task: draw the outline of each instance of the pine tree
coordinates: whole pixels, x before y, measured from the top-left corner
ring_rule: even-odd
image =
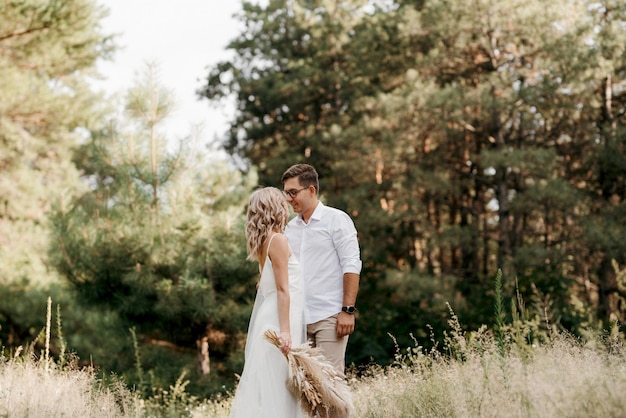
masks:
[[[386,336],[385,325],[399,327],[397,318],[409,317],[418,303],[424,315],[440,316],[446,307],[426,304],[443,295],[463,307],[458,312],[477,327],[491,318],[490,295],[493,277],[502,268],[505,290],[511,294],[516,279],[522,296],[532,302],[533,314],[576,332],[589,325],[590,313],[584,302],[602,319],[621,316],[623,298],[610,260],[623,264],[623,161],[623,84],[624,6],[617,2],[482,0],[472,3],[456,1],[304,2],[272,1],[267,7],[247,5],[243,17],[249,30],[230,44],[236,58],[216,66],[209,74],[203,95],[214,100],[232,92],[237,95],[238,113],[227,149],[257,168],[264,184],[278,184],[281,171],[294,162],[309,162],[320,170],[323,200],[348,211],[357,223],[365,266],[359,301],[378,314],[367,334],[377,342]],[[410,323],[400,333],[423,328],[424,323]]]
[[[183,368],[193,368],[199,346],[208,341],[209,350],[204,359],[221,365],[210,381],[202,379],[210,371],[206,367],[191,379],[205,391],[220,389],[235,371],[226,365],[239,355],[254,292],[254,265],[245,261],[244,208],[254,176],[244,177],[233,172],[223,160],[215,159],[193,147],[191,140],[182,142],[177,152],[168,151],[161,124],[172,108],[171,95],[159,85],[156,67],[149,66],[145,75],[127,94],[126,119],[112,122],[82,146],[77,160],[91,186],[89,191],[59,206],[54,218],[55,245],[50,249],[53,263],[77,291],[83,306],[114,313],[119,318],[118,329],[133,329],[148,370],[158,381],[139,389],[150,390],[175,380]],[[142,380],[133,373],[134,351],[130,349],[115,360],[91,357],[103,368],[125,374],[133,384]],[[118,341],[101,341],[106,346],[125,343]],[[162,361],[166,356],[174,361]]]
[[[28,0],[0,3],[0,129],[0,283],[4,284],[23,280],[37,284],[45,283],[55,276],[48,268],[46,259],[47,237],[47,216],[52,202],[60,196],[80,190],[79,173],[71,162],[72,150],[83,138],[84,129],[88,128],[99,112],[97,96],[89,90],[88,77],[95,75],[95,63],[97,59],[108,57],[112,49],[111,39],[100,32],[99,20],[105,12],[91,0],[57,0],[45,1]]]

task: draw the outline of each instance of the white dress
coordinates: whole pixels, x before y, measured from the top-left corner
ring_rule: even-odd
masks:
[[[265,260],[249,324],[245,350],[245,359],[244,368],[231,405],[230,418],[284,418],[305,417],[299,406],[297,398],[287,390],[288,365],[287,360],[278,348],[263,337],[264,332],[269,328],[280,334],[278,317],[277,294],[273,267],[268,255]],[[288,260],[288,268],[290,299],[290,322],[292,346],[296,346],[305,342],[306,334],[306,325],[304,321],[304,285],[298,261],[292,253]],[[268,253],[270,244],[275,235],[270,238]]]

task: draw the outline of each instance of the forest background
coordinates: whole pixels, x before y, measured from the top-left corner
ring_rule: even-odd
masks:
[[[0,344],[7,353],[30,343],[41,344],[48,295],[53,299],[60,325],[50,347],[56,357],[69,348],[83,364],[95,364],[106,378],[112,372],[142,392],[168,386],[185,373],[192,393],[205,396],[232,388],[242,367],[245,336],[258,268],[245,260],[244,220],[247,198],[257,185],[280,186],[280,175],[292,162],[311,162],[320,172],[322,200],[351,214],[358,229],[363,261],[357,328],[348,347],[348,362],[356,366],[392,361],[396,348],[417,341],[426,346],[445,331],[449,303],[468,330],[493,322],[494,278],[501,269],[504,295],[511,300],[509,317],[523,316],[533,328],[526,338],[530,343],[557,329],[582,337],[624,323],[626,236],[626,5],[616,0],[488,1],[438,0],[270,1],[264,6],[243,2],[241,18],[245,30],[229,44],[234,58],[211,67],[198,97],[209,105],[234,96],[237,111],[222,145],[230,157],[195,144],[193,133],[172,152],[161,127],[173,104],[151,65],[127,94],[123,110],[104,100],[90,86],[97,62],[115,51],[115,39],[99,29],[105,10],[89,0],[25,0],[0,4]]]

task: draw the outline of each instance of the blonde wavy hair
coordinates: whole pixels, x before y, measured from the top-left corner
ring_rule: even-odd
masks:
[[[250,197],[247,212],[246,236],[247,242],[248,259],[259,261],[262,255],[263,249],[263,245],[273,231],[282,231],[289,220],[289,207],[287,202],[281,191],[274,187],[265,187],[255,191]]]

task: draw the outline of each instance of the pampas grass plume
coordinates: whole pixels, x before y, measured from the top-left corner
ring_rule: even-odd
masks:
[[[329,417],[331,411],[346,416],[354,412],[351,394],[343,375],[335,370],[323,355],[319,347],[312,347],[308,342],[292,348],[286,356],[289,366],[289,373],[287,381],[287,387],[300,401],[301,408],[310,417]],[[281,344],[279,336],[272,330],[265,330],[264,337],[278,348]]]

